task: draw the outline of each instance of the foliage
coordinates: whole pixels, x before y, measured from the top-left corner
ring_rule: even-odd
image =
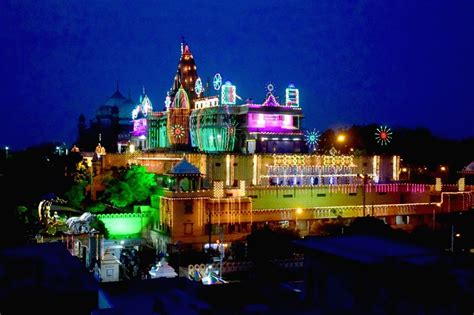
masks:
[[[131,204],[134,200],[132,191],[128,183],[121,181],[113,180],[107,183],[108,187],[107,187],[105,192],[108,197],[108,201],[113,205],[120,208],[125,208]]]
[[[88,207],[88,211],[94,214],[99,213],[101,213],[105,211],[107,207],[104,203],[98,202],[94,204],[93,204]]]
[[[157,185],[156,183],[155,174],[147,172],[145,166],[133,165],[128,169],[123,170],[118,174],[118,178],[111,178],[105,181],[106,190],[105,191],[104,201],[108,202],[116,207],[130,209],[133,204],[140,203],[147,201]]]
[[[85,189],[86,183],[82,182],[72,185],[71,187],[65,194],[65,198],[68,200],[70,205],[74,208],[78,209],[82,208],[82,202],[84,201],[85,197]]]
[[[103,221],[97,218],[90,223],[90,227],[98,231],[103,235],[105,239],[108,239],[109,235],[108,229],[106,227]]]
[[[149,198],[151,192],[154,187],[156,187],[156,183],[155,174],[147,172],[145,167],[140,165],[132,165],[130,169],[126,172],[124,178],[129,187],[133,188],[133,195],[134,201],[138,202],[142,202]]]

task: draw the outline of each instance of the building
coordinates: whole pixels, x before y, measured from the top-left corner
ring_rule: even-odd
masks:
[[[89,314],[98,307],[99,293],[99,286],[97,282],[76,257],[72,256],[61,242],[30,245],[13,248],[7,248],[0,250],[0,280],[2,284],[0,288],[0,312],[6,314],[17,314],[30,313],[33,308],[37,313],[59,314],[69,313],[74,314]]]
[[[82,151],[93,151],[99,142],[109,152],[122,152],[122,148],[127,146],[130,139],[132,128],[132,111],[136,108],[137,104],[131,98],[130,92],[128,97],[122,96],[117,83],[117,90],[97,109],[95,119],[91,120],[88,127],[85,116],[80,115],[78,125],[78,137],[77,144]]]
[[[324,155],[314,154],[314,143],[306,143],[301,124],[303,117],[299,91],[292,83],[285,91],[285,99],[280,101],[272,84],[267,85],[266,95],[261,105],[249,100],[243,101],[237,93],[237,86],[228,81],[223,83],[220,73],[215,75],[211,86],[203,87],[190,46],[183,42],[177,70],[171,88],[167,93],[163,110],[155,110],[144,89],[134,113],[130,147],[120,154],[107,154],[100,160],[103,175],[110,169],[135,164],[144,165],[149,171],[162,176],[163,192],[152,197],[149,215],[140,215],[133,219],[137,222],[145,217],[152,221],[144,234],[162,251],[167,245],[179,242],[202,248],[205,244],[219,240],[230,242],[246,236],[255,227],[266,224],[297,229],[303,235],[317,234],[320,225],[333,220],[349,221],[354,218],[369,215],[381,218],[390,225],[408,229],[420,224],[435,225],[436,213],[470,210],[474,203],[471,190],[446,192],[423,184],[400,183],[400,157],[396,155],[342,155],[335,149]],[[113,94],[114,105],[123,101],[122,97]],[[149,222],[140,223],[137,228],[145,228]],[[95,176],[94,181],[101,183],[101,176]]]
[[[454,261],[451,257],[423,247],[388,239],[379,238],[372,236],[342,236],[338,237],[310,238],[296,242],[305,250],[304,270],[305,274],[304,299],[306,304],[323,313],[338,314],[346,313],[357,314],[463,314],[471,312],[474,306],[472,300],[474,292],[472,286],[466,285],[466,279],[473,279],[473,271]]]

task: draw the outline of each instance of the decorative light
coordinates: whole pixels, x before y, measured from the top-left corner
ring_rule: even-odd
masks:
[[[285,91],[285,105],[288,106],[295,107],[299,107],[299,90],[292,84],[291,83]]]
[[[185,130],[184,127],[178,124],[174,125],[171,128],[172,133],[175,138],[179,139],[183,138],[185,134]]]
[[[315,151],[319,140],[320,138],[320,132],[315,129],[311,130],[309,130],[305,131],[305,136],[304,134],[305,141],[308,146],[310,149],[310,151]]]
[[[463,177],[459,179],[458,182],[458,190],[460,191],[464,191],[465,189],[465,178]]]
[[[274,90],[274,85],[272,83],[268,83],[266,87],[267,93],[272,93]]]
[[[382,126],[378,127],[375,133],[375,137],[378,144],[379,143],[381,145],[388,145],[390,142],[392,138],[392,134],[393,134],[390,128],[386,126]]]
[[[214,181],[213,184],[214,185],[213,192],[213,197],[216,198],[223,198],[224,196],[224,183],[221,181]]]
[[[372,174],[374,182],[378,183],[379,182],[380,170],[380,156],[376,155],[374,155],[373,158],[372,169],[373,167],[373,174]]]
[[[199,98],[200,95],[203,91],[203,85],[200,77],[198,77],[195,83],[195,91]]]
[[[232,83],[228,81],[222,86],[221,91],[221,103],[224,105],[235,105],[236,103],[236,86],[231,84]]]
[[[221,88],[222,84],[222,78],[220,74],[218,73],[217,72],[214,76],[213,81],[213,86],[215,90],[219,90]]]
[[[230,186],[231,176],[230,163],[231,165],[231,157],[228,153],[226,156],[226,185],[229,186]]]
[[[392,159],[392,178],[394,181],[398,181],[399,179],[400,162],[400,158],[401,157],[394,155]]]
[[[436,178],[435,187],[435,191],[442,191],[442,182],[441,178],[437,177],[439,178]]]
[[[168,110],[169,106],[170,108],[171,102],[171,97],[169,96],[169,92],[167,92],[167,95],[165,99],[165,102],[164,102],[166,110]]]

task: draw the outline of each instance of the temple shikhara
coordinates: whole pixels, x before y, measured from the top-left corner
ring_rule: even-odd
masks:
[[[422,223],[434,225],[433,214],[448,212],[454,207],[467,212],[473,205],[473,194],[462,186],[444,190],[442,185],[414,184],[401,182],[400,155],[342,155],[335,149],[323,154],[317,154],[315,148],[320,134],[302,129],[303,110],[306,104],[300,102],[300,90],[290,82],[280,98],[272,84],[268,84],[260,97],[262,101],[244,100],[238,93],[238,87],[217,73],[206,83],[202,81],[190,46],[183,41],[177,70],[170,89],[163,92],[163,100],[151,100],[144,87],[137,102],[122,95],[118,85],[116,91],[97,111],[96,119],[87,127],[83,116],[79,123],[80,137],[77,143],[83,151],[92,150],[99,142],[107,151],[95,165],[94,194],[100,193],[101,176],[111,169],[136,164],[145,166],[148,171],[160,175],[163,192],[151,198],[151,205],[141,207],[137,213],[120,215],[106,214],[98,215],[105,223],[113,238],[142,237],[153,243],[157,250],[166,251],[168,244],[179,242],[198,248],[212,244],[219,240],[227,244],[248,234],[253,228],[266,224],[297,229],[302,236],[316,233],[320,225],[335,219],[348,220],[369,215],[380,218],[390,225],[408,229]],[[380,134],[380,143],[385,146],[391,137],[391,130],[384,127],[377,130]]]

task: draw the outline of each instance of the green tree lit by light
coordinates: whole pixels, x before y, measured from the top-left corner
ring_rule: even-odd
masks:
[[[110,179],[105,182],[106,187],[105,192],[105,201],[116,207],[123,208],[127,208],[133,204],[146,202],[150,197],[157,185],[155,177],[155,174],[147,172],[145,167],[140,165],[132,165],[131,167],[122,173],[119,179]]]

